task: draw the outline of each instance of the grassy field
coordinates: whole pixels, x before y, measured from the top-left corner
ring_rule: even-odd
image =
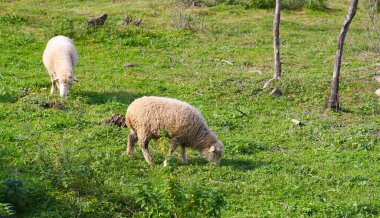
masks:
[[[281,89],[284,95],[276,97],[261,89],[266,80],[272,77],[273,67],[272,28],[273,10],[245,9],[241,4],[231,5],[223,3],[194,11],[176,6],[173,1],[143,0],[121,1],[58,1],[18,0],[20,1],[0,1],[0,203],[7,203],[17,217],[172,217],[205,217],[210,216],[233,217],[380,217],[380,99],[373,93],[380,86],[370,79],[380,73],[379,54],[370,50],[364,26],[366,13],[361,6],[350,28],[345,47],[341,77],[340,98],[343,112],[333,112],[323,109],[329,94],[337,39],[349,1],[330,1],[327,11],[283,11],[281,25],[281,51],[283,67],[283,79],[272,85]],[[147,166],[139,148],[133,157],[122,156],[126,146],[128,130],[105,124],[113,113],[124,114],[128,106],[134,99],[145,95],[173,97],[192,104],[202,112],[207,123],[224,143],[226,152],[220,167],[215,167],[200,157],[197,152],[189,152],[189,165],[181,164],[179,151],[172,158],[170,167],[163,167],[165,140],[151,142],[154,166]],[[78,81],[71,89],[68,98],[60,99],[58,95],[50,95],[50,81],[42,62],[42,53],[49,38],[59,34],[72,38],[79,52],[79,63],[75,71]],[[110,15],[105,25],[99,28],[88,28],[86,19],[106,13]],[[191,14],[193,31],[179,27],[179,13]],[[134,19],[142,18],[141,26],[122,26],[122,20],[127,14]],[[58,99],[63,105],[62,109],[49,108],[50,102]],[[303,121],[307,126],[296,126],[290,121],[294,118]],[[134,62],[137,67],[125,67]]]

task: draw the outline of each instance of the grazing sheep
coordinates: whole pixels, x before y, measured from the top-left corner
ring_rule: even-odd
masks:
[[[91,25],[99,27],[100,26],[104,25],[105,22],[108,16],[108,14],[106,13],[101,16],[96,18],[92,18],[88,19],[88,25]]]
[[[142,19],[140,18],[134,22],[135,27],[136,26],[140,26],[140,25],[142,21]]]
[[[126,16],[123,21],[123,25],[127,25],[125,26],[129,25],[130,22],[132,22],[132,18],[128,16]]]
[[[73,83],[73,81],[78,81],[74,75],[73,70],[78,61],[78,54],[76,49],[72,41],[68,38],[64,36],[56,36],[49,40],[43,54],[43,62],[51,78],[52,87],[51,88],[51,94],[57,91],[57,87],[60,91],[60,97],[65,98],[67,94]]]
[[[197,109],[186,103],[172,98],[158,97],[150,96],[152,97],[144,97],[137,99],[131,103],[126,112],[126,123],[130,131],[128,139],[127,152],[128,155],[133,154],[135,144],[138,140],[145,159],[148,164],[152,164],[152,159],[149,153],[148,146],[150,140],[159,138],[162,130],[168,131],[171,142],[169,152],[170,156],[179,145],[182,150],[181,154],[183,162],[187,163],[185,147],[191,147],[200,151],[203,157],[218,166],[221,158],[224,152],[224,147],[221,141],[218,140],[216,135],[209,129],[200,113]],[[167,165],[165,160],[164,165]]]

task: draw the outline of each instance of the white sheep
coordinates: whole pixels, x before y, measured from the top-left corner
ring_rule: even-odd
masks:
[[[55,36],[49,40],[43,54],[43,62],[50,76],[52,85],[51,90],[51,95],[57,91],[57,87],[60,91],[60,97],[66,97],[68,92],[72,85],[73,81],[77,81],[73,71],[75,66],[78,61],[78,55],[77,50],[74,45],[72,41],[68,38],[64,36]]]
[[[208,128],[201,114],[197,109],[186,103],[172,98],[158,97],[151,96],[137,99],[131,103],[126,112],[126,123],[130,131],[128,138],[127,151],[127,155],[132,155],[134,150],[134,144],[138,141],[143,153],[145,159],[148,164],[152,164],[152,159],[149,153],[148,145],[150,140],[159,138],[162,130],[168,131],[170,140],[169,156],[173,153],[179,145],[182,150],[181,154],[183,162],[187,163],[185,147],[190,147],[200,151],[203,157],[218,166],[220,163],[221,158],[224,153],[224,147],[222,142],[218,140],[216,135]],[[166,165],[166,160],[163,165]]]

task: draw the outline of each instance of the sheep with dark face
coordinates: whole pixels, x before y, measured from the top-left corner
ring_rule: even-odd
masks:
[[[200,151],[201,155],[208,160],[218,166],[220,163],[221,158],[224,153],[224,147],[222,142],[218,140],[216,135],[209,129],[200,113],[197,109],[186,103],[172,98],[158,97],[150,96],[152,97],[143,97],[135,100],[128,108],[126,114],[126,123],[130,131],[128,139],[127,152],[128,155],[133,154],[135,142],[139,143],[145,159],[148,164],[152,164],[152,159],[149,153],[148,145],[150,140],[159,138],[162,130],[168,131],[171,143],[169,150],[169,155],[173,153],[179,145],[182,151],[181,154],[183,162],[187,163],[185,147],[190,147]]]
[[[72,85],[74,81],[78,81],[77,80],[74,74],[74,68],[78,61],[78,54],[76,49],[72,41],[68,38],[64,36],[56,36],[49,40],[43,54],[43,62],[50,76],[52,85],[51,90],[51,94],[57,91],[57,87],[60,92],[60,97],[64,98],[67,96],[68,92]]]
[[[96,18],[91,18],[87,20],[89,21],[87,21],[89,25],[97,26],[98,27],[104,25],[105,22],[108,16],[108,14],[106,13],[101,16]]]

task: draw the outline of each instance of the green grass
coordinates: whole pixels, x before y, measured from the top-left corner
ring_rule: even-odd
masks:
[[[0,180],[0,205],[11,209],[19,217],[146,217],[150,214],[165,217],[176,212],[183,217],[213,215],[204,208],[222,208],[225,202],[221,217],[376,217],[380,215],[380,160],[379,155],[380,109],[379,98],[373,93],[380,86],[370,79],[380,71],[378,54],[368,50],[368,41],[364,33],[365,12],[360,8],[349,30],[344,51],[340,91],[340,100],[344,110],[338,113],[324,110],[324,105],[328,97],[338,34],[345,16],[348,1],[330,2],[328,11],[283,11],[281,25],[281,51],[284,77],[273,85],[281,89],[284,94],[277,98],[260,89],[272,75],[273,67],[272,28],[273,11],[269,10],[245,9],[243,5],[220,4],[202,9],[201,17],[205,27],[194,32],[177,28],[175,22],[175,4],[171,1],[50,1],[22,0],[17,1],[1,1],[0,6]],[[124,114],[129,104],[135,99],[145,95],[167,96],[185,101],[200,109],[208,124],[225,144],[226,153],[220,167],[215,167],[205,161],[195,152],[189,152],[189,165],[181,165],[178,151],[174,156],[169,170],[161,165],[166,155],[159,149],[164,141],[151,142],[154,166],[147,166],[139,148],[133,157],[122,156],[126,146],[128,130],[106,125],[105,121],[115,113]],[[48,75],[42,63],[42,53],[49,38],[59,33],[73,38],[79,53],[79,63],[75,71],[79,82],[74,84],[67,99],[60,99],[57,94],[49,95],[50,87]],[[110,16],[103,27],[96,29],[87,28],[86,18],[98,16],[106,11]],[[122,25],[122,19],[127,15],[144,19],[140,27]],[[63,102],[64,109],[46,108],[54,99]],[[300,120],[307,125],[301,128],[291,123],[292,118]],[[201,209],[197,213],[192,210],[190,200]],[[123,66],[129,63],[137,63],[137,67],[127,68]],[[228,60],[234,64],[230,65],[220,60]]]

